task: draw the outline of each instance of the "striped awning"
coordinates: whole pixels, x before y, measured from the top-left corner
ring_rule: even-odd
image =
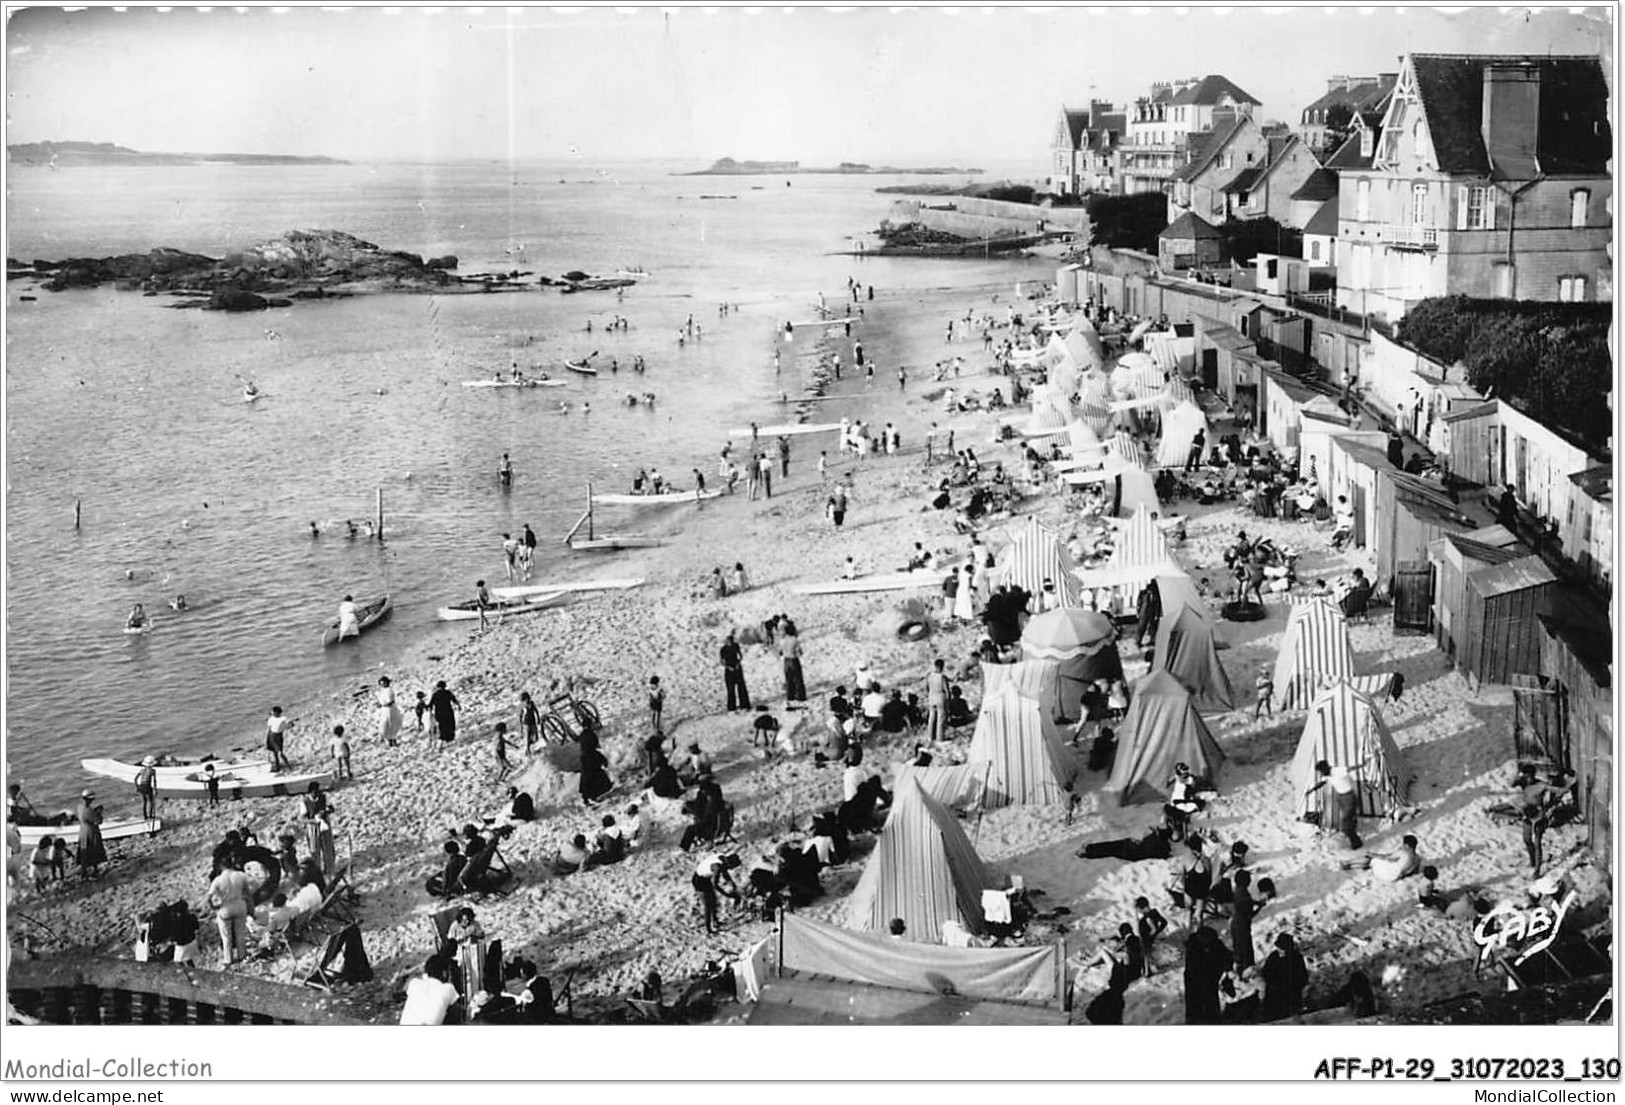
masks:
[[[1296,800],[1296,817],[1321,806],[1327,788],[1314,789],[1319,779],[1314,765],[1321,760],[1333,767],[1349,767],[1356,781],[1362,815],[1379,817],[1407,804],[1412,775],[1403,755],[1387,728],[1378,702],[1348,681],[1337,679],[1320,692],[1312,702],[1290,772]]]
[[[1327,678],[1347,679],[1353,676],[1353,662],[1345,617],[1331,602],[1317,597],[1291,605],[1275,667],[1273,683],[1276,709],[1306,709]]]

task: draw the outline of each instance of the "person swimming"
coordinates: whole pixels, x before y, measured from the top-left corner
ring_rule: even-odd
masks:
[[[125,629],[141,629],[147,625],[147,618],[142,603],[135,603],[125,621]]]
[[[315,538],[319,538],[321,532],[316,522],[312,520],[309,524],[310,537]]]
[[[347,528],[347,535],[348,539],[353,540],[357,538],[359,531],[355,521],[351,519],[346,519],[345,524]]]
[[[187,602],[184,594],[178,594],[171,600],[169,604],[172,610],[179,612],[183,612],[188,609]]]

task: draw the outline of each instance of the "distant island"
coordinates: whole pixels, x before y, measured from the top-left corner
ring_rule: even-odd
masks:
[[[9,162],[14,165],[65,166],[128,165],[169,166],[215,164],[250,165],[339,165],[348,163],[331,157],[240,153],[175,153],[143,152],[109,143],[67,141],[12,144],[7,146]]]
[[[898,174],[931,175],[981,174],[984,170],[977,168],[939,167],[908,168],[844,162],[834,167],[802,167],[798,161],[737,161],[727,156],[713,163],[709,168],[675,175],[684,176],[748,176],[771,175],[894,175]]]

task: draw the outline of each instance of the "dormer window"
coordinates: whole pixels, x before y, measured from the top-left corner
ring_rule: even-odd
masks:
[[[1368,158],[1372,157],[1374,142],[1374,130],[1369,127],[1361,127],[1360,146],[1360,153],[1362,158]]]

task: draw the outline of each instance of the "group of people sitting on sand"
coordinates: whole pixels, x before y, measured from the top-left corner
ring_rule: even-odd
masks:
[[[442,846],[443,857],[441,870],[430,876],[426,883],[426,889],[432,896],[447,899],[466,894],[484,895],[501,893],[513,879],[513,873],[500,853],[500,842],[514,832],[512,824],[495,824],[495,819],[488,819],[484,833],[472,824],[466,824],[459,830],[449,830]]]
[[[585,833],[576,833],[550,864],[553,874],[561,877],[620,862],[642,842],[644,829],[639,806],[634,804],[625,809],[625,822],[619,822],[613,814],[604,814],[594,835],[590,841]]]

